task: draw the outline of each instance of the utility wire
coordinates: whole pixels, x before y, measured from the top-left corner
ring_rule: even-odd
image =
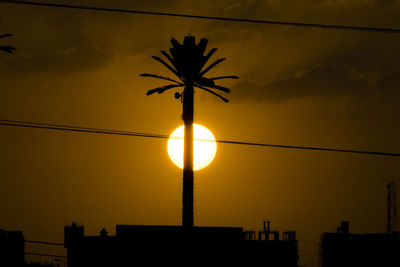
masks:
[[[67,258],[67,256],[61,255],[46,254],[40,253],[24,252],[25,255],[29,255],[44,256],[50,257],[61,258]]]
[[[325,24],[303,23],[299,22],[277,21],[264,20],[246,19],[225,17],[207,16],[173,13],[159,12],[136,10],[121,9],[100,7],[88,6],[75,5],[67,4],[61,4],[41,2],[23,1],[4,0],[0,0],[0,2],[5,3],[26,5],[50,7],[85,10],[92,11],[111,12],[131,14],[154,15],[196,19],[207,20],[227,21],[232,22],[248,23],[265,24],[285,26],[306,27],[314,28],[331,29],[341,30],[362,31],[376,32],[387,33],[400,33],[400,29],[391,28],[369,27],[353,26],[337,25]]]
[[[58,243],[52,242],[42,241],[28,240],[24,240],[24,242],[29,243],[42,244],[47,245],[51,245],[64,246],[64,243]]]
[[[7,126],[25,127],[30,128],[34,128],[54,130],[67,131],[79,132],[94,133],[102,134],[119,135],[131,136],[144,137],[155,138],[168,139],[170,136],[166,135],[135,132],[111,130],[95,128],[80,127],[55,124],[39,123],[33,122],[19,121],[0,119],[0,125]]]
[[[5,126],[20,127],[53,130],[65,131],[80,132],[102,134],[142,137],[151,138],[166,139],[171,138],[167,135],[124,131],[107,130],[103,129],[82,127],[53,124],[31,122],[0,119],[0,125]],[[383,156],[400,157],[400,153],[379,152],[375,151],[350,150],[346,149],[331,148],[300,146],[273,144],[260,143],[239,141],[227,140],[218,140],[217,138],[216,142],[219,143],[239,145],[255,146],[266,147],[270,147],[286,149],[311,150],[318,151],[334,152],[338,152],[358,154],[366,154],[379,156]],[[212,140],[196,139],[194,140],[200,141],[204,141],[213,142]],[[184,139],[182,138],[176,137],[176,139]]]

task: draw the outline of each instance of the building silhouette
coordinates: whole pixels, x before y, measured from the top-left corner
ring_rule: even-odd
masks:
[[[23,235],[21,231],[6,231],[0,228],[0,266],[17,267],[24,266],[25,262],[24,253],[25,253],[24,246],[24,239]]]
[[[336,233],[323,233],[320,249],[321,263],[322,267],[336,267],[363,266],[396,267],[400,266],[400,245],[399,232],[366,234],[351,234],[349,228],[349,223],[344,220],[338,228]]]
[[[259,266],[261,261],[264,266],[285,267],[296,267],[298,260],[298,249],[295,231],[285,232],[280,239],[279,232],[270,230],[270,223],[266,222],[263,229],[257,236],[255,232],[245,232],[239,227],[210,227],[156,226],[130,225],[116,225],[116,236],[109,236],[106,230],[102,230],[99,236],[84,236],[84,226],[74,223],[70,226],[65,226],[65,246],[67,250],[67,262],[69,267],[90,266],[133,266],[137,264],[149,266],[166,265],[172,264],[176,266],[211,265],[245,264],[245,266]]]
[[[57,264],[49,262],[48,263],[36,262],[28,262],[30,263],[25,263],[25,266],[30,267],[60,267],[61,265],[57,263]],[[63,264],[62,266],[64,266]]]

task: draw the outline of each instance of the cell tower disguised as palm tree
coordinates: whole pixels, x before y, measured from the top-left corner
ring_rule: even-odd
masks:
[[[228,102],[228,100],[211,89],[215,89],[223,92],[230,93],[229,89],[215,84],[215,80],[230,78],[237,79],[237,76],[222,76],[209,78],[205,78],[204,75],[215,66],[225,60],[225,58],[220,58],[206,68],[205,65],[212,55],[216,52],[216,48],[211,49],[205,56],[208,39],[202,38],[197,45],[194,36],[186,36],[182,45],[174,38],[171,39],[172,48],[170,48],[170,54],[164,51],[161,52],[169,62],[169,63],[159,57],[153,56],[154,59],[158,61],[170,70],[180,80],[177,80],[153,74],[141,74],[142,77],[151,77],[166,80],[174,83],[147,91],[147,96],[157,92],[160,94],[172,88],[184,87],[183,92],[175,92],[175,98],[180,99],[183,104],[183,112],[182,116],[184,123],[184,148],[183,181],[183,200],[182,223],[184,227],[193,227],[193,181],[194,177],[193,172],[193,124],[194,102],[194,87],[195,87],[210,93],[222,99],[223,101]]]

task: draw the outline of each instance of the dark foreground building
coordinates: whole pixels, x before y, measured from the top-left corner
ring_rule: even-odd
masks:
[[[65,227],[65,245],[67,249],[68,267],[89,266],[170,266],[196,266],[200,265],[209,266],[235,264],[245,264],[242,266],[253,266],[296,267],[298,260],[298,250],[295,232],[285,232],[281,240],[277,231],[270,231],[269,224],[264,223],[264,230],[259,232],[257,237],[255,232],[244,232],[242,228],[224,227],[201,227],[185,228],[181,226],[149,226],[127,225],[116,225],[116,236],[108,236],[104,228],[98,236],[84,236],[84,226],[79,226],[74,223]]]
[[[20,267],[24,266],[25,261],[24,256],[24,239],[23,235],[21,231],[6,231],[0,228],[0,266],[15,267]]]
[[[324,233],[322,237],[321,248],[321,261],[322,267],[352,267],[356,266],[393,267],[400,267],[400,241],[398,232],[394,232],[390,234],[381,233],[371,234],[350,234],[348,222],[342,222],[336,233]]]

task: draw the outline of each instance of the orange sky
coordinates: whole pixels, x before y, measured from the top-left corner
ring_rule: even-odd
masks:
[[[393,34],[328,30],[193,20],[189,19],[106,13],[13,5],[0,3],[0,33],[14,33],[14,37],[0,40],[2,44],[10,44],[18,49],[15,54],[0,54],[0,118],[72,125],[98,128],[169,134],[180,125],[181,105],[173,96],[174,91],[147,97],[144,92],[165,83],[137,76],[145,72],[171,75],[151,57],[170,47],[169,38],[174,37],[181,41],[186,34],[209,38],[209,49],[215,47],[219,49],[213,58],[226,57],[226,61],[214,69],[209,75],[238,75],[240,80],[219,82],[232,89],[228,105],[208,93],[195,92],[195,121],[208,127],[218,139],[224,139],[306,146],[317,146],[392,152],[400,152],[399,134],[400,36]],[[83,222],[87,234],[96,235],[104,226],[113,235],[116,224],[156,224],[179,225],[181,220],[182,171],[170,162],[166,149],[166,140],[60,132],[0,126],[0,214],[0,228],[22,230],[27,238],[36,240],[63,241],[63,226],[74,221]],[[272,227],[281,230],[296,230],[300,241],[301,264],[317,263],[317,245],[321,233],[335,230],[341,220],[349,220],[351,232],[385,232],[386,185],[389,180],[399,181],[399,159],[395,158],[306,151],[298,151],[219,144],[215,160],[209,167],[195,173],[195,224],[209,226],[238,226],[253,230],[261,230],[263,220],[272,220]],[[203,15],[350,25],[400,28],[400,1],[348,0],[264,1],[139,1],[69,1],[67,3]]]

